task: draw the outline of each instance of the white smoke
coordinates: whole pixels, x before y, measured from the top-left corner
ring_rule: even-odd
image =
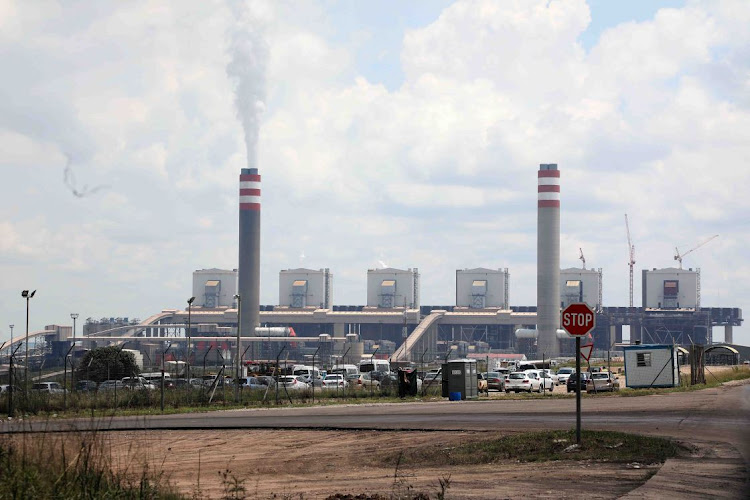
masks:
[[[238,117],[243,125],[247,155],[247,167],[257,167],[257,147],[261,115],[265,109],[266,89],[266,72],[269,56],[269,49],[263,34],[263,23],[261,10],[256,3],[249,3],[227,0],[234,19],[234,25],[231,31],[228,50],[230,58],[227,68],[227,74],[235,82],[235,102]]]

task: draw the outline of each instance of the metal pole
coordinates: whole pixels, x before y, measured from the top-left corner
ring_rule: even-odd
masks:
[[[372,370],[370,378],[371,379],[370,386],[370,394],[372,398],[373,392],[373,388],[374,384],[373,381],[372,374],[375,370],[374,361],[374,356],[377,352],[379,349],[379,347],[375,349],[371,355],[371,362],[373,370]],[[381,330],[382,328],[382,323],[381,325]]]
[[[65,411],[67,406],[67,361],[71,351],[76,345],[72,345],[67,352],[64,359],[64,379],[63,388],[64,392],[63,411]],[[71,377],[72,379],[72,372]]]
[[[312,402],[314,405],[315,391],[315,358],[320,348],[320,344],[312,356],[312,373],[311,377],[312,391]]]
[[[238,319],[237,336],[236,359],[235,387],[235,402],[239,403],[240,396],[239,395],[240,364],[240,349],[241,327],[241,296],[238,294],[234,296],[237,298],[238,304]]]
[[[171,343],[169,343],[165,351],[163,351],[162,356],[161,380],[161,393],[160,397],[161,407],[162,414],[164,410],[164,396],[165,374],[165,356],[168,351],[171,347]],[[188,382],[189,385],[189,379]]]
[[[29,389],[28,382],[28,366],[29,362],[28,345],[29,323],[29,302],[30,298],[27,291],[26,298],[27,303],[26,312],[26,325],[25,348],[24,371],[24,397],[28,399],[28,393]]]
[[[580,446],[581,438],[581,367],[581,356],[580,352],[581,344],[580,336],[576,336],[576,413],[576,443]]]
[[[186,359],[186,375],[188,382],[188,388],[189,386],[189,381],[191,377],[190,356],[190,344],[191,336],[190,338],[191,324],[191,314],[192,304],[194,297],[188,300],[188,325],[186,333],[187,340]]]
[[[73,341],[75,344],[76,334],[76,320],[79,316],[79,314],[77,313],[71,313],[70,316],[73,320]]]

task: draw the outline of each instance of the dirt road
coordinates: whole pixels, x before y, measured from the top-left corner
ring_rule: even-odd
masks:
[[[322,498],[335,493],[376,493],[397,497],[408,490],[425,492],[436,498],[440,479],[451,477],[447,498],[615,498],[630,492],[635,498],[655,498],[677,494],[682,498],[720,497],[740,499],[750,460],[750,384],[734,383],[714,389],[649,396],[587,398],[584,407],[584,427],[669,436],[696,445],[694,457],[667,462],[665,469],[643,487],[638,488],[659,469],[647,464],[598,464],[573,461],[538,464],[507,462],[484,466],[424,468],[384,466],[383,456],[413,447],[436,443],[448,447],[467,440],[484,439],[501,432],[571,427],[570,400],[546,400],[341,406],[222,412],[202,415],[172,416],[158,424],[141,422],[145,426],[175,425],[184,429],[110,433],[114,450],[120,450],[124,463],[148,462],[152,466],[163,464],[171,479],[186,492],[199,489],[212,498],[221,496],[236,478],[251,498]],[[215,427],[244,426],[248,429],[188,430],[191,425],[210,423]],[[323,430],[304,430],[299,427],[318,427]]]

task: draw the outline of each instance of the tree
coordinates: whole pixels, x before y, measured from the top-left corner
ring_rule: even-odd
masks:
[[[83,357],[77,368],[77,380],[89,379],[99,383],[105,380],[120,379],[141,374],[132,352],[123,352],[122,348],[111,346],[96,348],[88,351]]]

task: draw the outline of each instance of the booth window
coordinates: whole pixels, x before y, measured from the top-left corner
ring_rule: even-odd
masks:
[[[651,365],[651,353],[647,352],[638,352],[637,354],[636,352],[637,362],[637,366],[640,367],[650,367]]]

